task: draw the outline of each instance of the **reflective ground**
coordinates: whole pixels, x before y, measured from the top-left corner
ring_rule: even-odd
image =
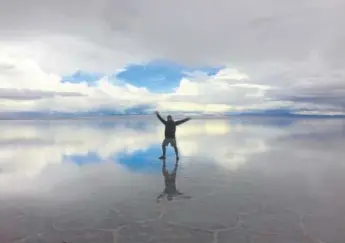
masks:
[[[345,121],[338,119],[328,120],[322,119],[306,120],[255,118],[240,118],[225,120],[193,120],[178,127],[177,142],[181,152],[181,160],[176,164],[172,148],[168,147],[168,156],[165,163],[159,160],[163,129],[161,124],[153,118],[122,117],[117,119],[102,121],[0,121],[0,242],[41,243],[121,243],[128,242],[143,243],[147,242],[246,243],[296,243],[300,242],[317,243],[345,243]],[[165,178],[169,178],[173,188],[174,169],[176,169],[176,191],[165,190]]]

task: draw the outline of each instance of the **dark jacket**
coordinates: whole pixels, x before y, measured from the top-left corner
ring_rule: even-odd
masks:
[[[171,138],[175,139],[176,126],[177,126],[191,119],[189,118],[187,118],[177,121],[170,120],[166,121],[158,114],[157,115],[158,119],[165,125],[165,138]]]

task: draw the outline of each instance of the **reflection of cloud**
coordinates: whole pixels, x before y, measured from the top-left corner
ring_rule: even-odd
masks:
[[[275,129],[271,129],[254,126],[240,125],[239,124],[230,126],[229,122],[225,120],[217,120],[213,121],[200,121],[200,123],[193,122],[181,127],[178,133],[179,137],[178,143],[181,148],[183,155],[188,156],[205,157],[213,160],[218,164],[228,169],[235,169],[240,165],[246,162],[249,156],[267,151],[266,141],[272,137],[275,137],[281,133],[281,131],[276,132]]]
[[[311,158],[315,160],[324,160],[329,162],[333,160],[338,160],[345,156],[345,152],[343,148],[345,147],[345,120],[341,119],[334,119],[326,120],[322,119],[320,120],[301,120],[297,121],[291,126],[286,129],[286,134],[287,135],[276,141],[284,144],[284,148],[293,150],[299,157],[304,159]]]
[[[52,125],[46,124],[41,125],[33,124],[2,124],[1,126],[4,132],[0,135],[2,160],[1,161],[4,169],[10,171],[25,171],[26,175],[35,176],[46,164],[55,163],[61,163],[63,155],[71,155],[75,154],[82,155],[86,155],[90,152],[97,152],[102,158],[106,158],[113,154],[124,150],[130,153],[138,149],[144,149],[156,141],[156,134],[148,131],[141,132],[141,131],[126,128],[125,124],[120,124],[111,128],[99,128],[86,125],[82,125],[78,122],[74,123],[58,123]],[[25,170],[21,168],[31,165]],[[13,140],[18,141],[13,144]],[[41,142],[37,143],[38,139]]]
[[[0,166],[2,170],[2,183],[6,175],[8,180],[22,176],[29,178],[33,178],[40,174],[48,165],[57,165],[62,163],[65,157],[74,155],[87,156],[91,153],[96,154],[106,161],[120,153],[131,154],[136,151],[144,151],[153,146],[161,143],[164,127],[148,120],[143,126],[143,121],[128,121],[120,119],[114,122],[113,126],[97,126],[96,122],[88,123],[81,121],[60,121],[36,123],[30,123],[18,122],[13,124],[7,123],[0,124],[1,130],[5,132],[0,134]],[[200,158],[210,158],[216,163],[226,168],[235,169],[238,165],[243,163],[253,154],[267,151],[266,140],[277,135],[271,132],[275,130],[239,125],[234,125],[230,127],[229,122],[224,120],[194,120],[178,127],[177,136],[182,156]],[[160,154],[153,154],[152,159]],[[140,126],[136,126],[137,122]]]

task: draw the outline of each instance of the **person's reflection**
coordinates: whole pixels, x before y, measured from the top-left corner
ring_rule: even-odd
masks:
[[[164,199],[165,195],[168,201],[172,201],[173,197],[175,197],[188,199],[192,198],[190,196],[186,196],[182,193],[176,189],[176,178],[178,166],[178,159],[176,159],[175,165],[173,170],[170,174],[168,171],[166,167],[166,160],[164,157],[162,167],[162,173],[164,177],[165,183],[165,188],[163,192],[158,196],[156,201],[159,202],[163,197]]]

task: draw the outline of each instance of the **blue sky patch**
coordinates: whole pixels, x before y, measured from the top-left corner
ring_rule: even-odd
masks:
[[[83,71],[78,71],[71,75],[69,75],[63,76],[61,82],[64,83],[68,82],[71,83],[77,83],[86,82],[90,86],[94,85],[96,82],[97,81],[103,77],[104,75],[100,73],[91,73]]]
[[[188,73],[198,71],[206,73],[209,76],[213,76],[222,68],[218,67],[186,67],[175,63],[164,61],[154,61],[146,64],[134,64],[127,66],[125,70],[117,74],[116,78],[136,86],[149,88],[148,89],[153,92],[171,92],[179,85],[181,78],[188,77]]]
[[[148,89],[152,92],[171,92],[178,86],[182,78],[187,77],[192,73],[197,71],[202,72],[209,76],[213,76],[224,67],[188,67],[167,61],[153,61],[145,64],[133,64],[129,65],[122,71],[109,76],[109,80],[120,81],[140,87],[144,87]],[[89,86],[93,86],[100,79],[105,75],[101,73],[91,73],[81,70],[69,75],[63,76],[62,81],[64,83],[68,82],[73,83],[87,82]]]

